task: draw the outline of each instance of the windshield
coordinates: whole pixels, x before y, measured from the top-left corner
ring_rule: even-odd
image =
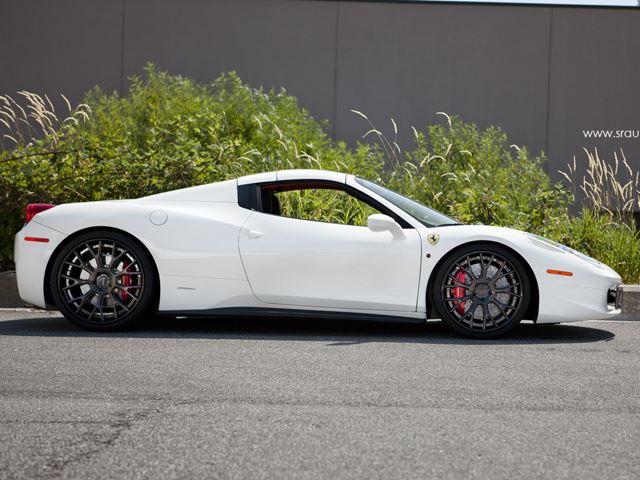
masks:
[[[460,223],[453,219],[404,196],[392,191],[372,182],[356,177],[356,181],[363,186],[379,195],[417,220],[427,227],[436,227],[450,225],[459,225]]]

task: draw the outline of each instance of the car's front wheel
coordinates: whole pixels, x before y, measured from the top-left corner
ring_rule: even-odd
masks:
[[[504,334],[517,326],[527,310],[530,299],[530,282],[525,268],[521,261],[508,249],[492,244],[476,244],[459,249],[447,258],[435,274],[431,298],[442,319],[454,330],[468,336],[476,338],[493,338]]]
[[[88,232],[77,237],[63,247],[56,257],[50,271],[50,291],[56,305],[64,316],[76,325],[89,330],[117,330],[128,326],[145,315],[153,313],[156,308],[157,281],[152,259],[142,246],[127,236],[116,232],[104,230]]]

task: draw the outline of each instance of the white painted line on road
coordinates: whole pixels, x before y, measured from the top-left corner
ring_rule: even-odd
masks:
[[[36,308],[32,308],[23,307],[19,308],[0,308],[0,312],[17,312],[48,313],[60,313],[56,310],[47,310]]]

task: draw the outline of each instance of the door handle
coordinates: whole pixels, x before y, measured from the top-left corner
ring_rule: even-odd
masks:
[[[251,238],[259,238],[263,236],[264,235],[262,232],[255,230],[249,230],[248,235]]]

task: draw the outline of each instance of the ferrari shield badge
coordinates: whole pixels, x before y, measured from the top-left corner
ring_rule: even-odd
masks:
[[[440,236],[439,234],[428,234],[427,239],[429,243],[430,244],[434,246],[438,243]]]

